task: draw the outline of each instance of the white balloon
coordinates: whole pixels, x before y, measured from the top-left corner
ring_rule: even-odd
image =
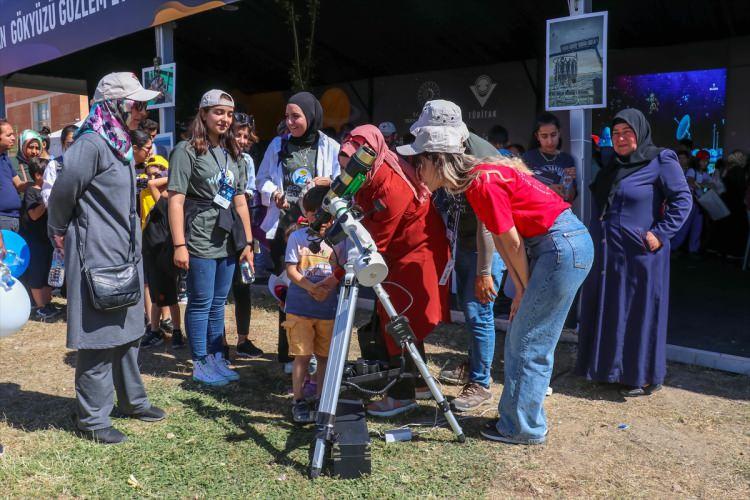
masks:
[[[0,282],[0,338],[12,335],[18,331],[25,325],[29,318],[31,309],[30,299],[28,293],[20,281],[16,280],[9,288]]]

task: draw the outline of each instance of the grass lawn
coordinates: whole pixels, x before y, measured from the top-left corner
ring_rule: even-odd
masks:
[[[64,349],[65,323],[43,324],[30,322],[22,332],[0,341],[0,441],[6,448],[0,460],[0,495],[10,497],[306,497],[350,497],[653,496],[749,498],[750,494],[750,378],[672,363],[666,389],[651,397],[624,401],[612,387],[588,383],[571,374],[576,348],[570,344],[559,345],[552,395],[545,403],[551,431],[547,445],[532,447],[507,446],[482,440],[478,430],[488,418],[496,416],[495,405],[503,385],[493,384],[494,404],[460,418],[469,440],[459,445],[448,428],[431,428],[435,417],[435,403],[423,401],[419,410],[391,421],[368,420],[372,441],[373,475],[359,480],[338,480],[325,477],[310,482],[306,477],[312,427],[296,427],[289,422],[290,398],[286,393],[290,382],[275,361],[276,315],[265,297],[258,295],[253,313],[252,336],[268,354],[264,359],[237,362],[241,382],[216,390],[203,390],[191,381],[187,349],[175,353],[167,347],[141,353],[142,369],[152,402],[169,412],[166,421],[151,424],[114,417],[115,426],[130,436],[127,444],[106,447],[81,440],[73,434],[70,416],[74,410],[73,371],[75,352]],[[447,325],[431,336],[427,349],[432,372],[458,361],[465,350],[465,337],[460,326]],[[410,423],[427,424],[413,427],[419,433],[412,442],[385,445],[381,432]],[[498,345],[493,377],[502,382],[502,347]],[[233,342],[234,325],[231,306],[227,311],[228,331]],[[453,396],[459,388],[446,386],[445,393]]]

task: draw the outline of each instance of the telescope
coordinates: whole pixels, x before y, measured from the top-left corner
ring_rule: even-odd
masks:
[[[328,365],[324,379],[316,421],[316,434],[310,449],[310,478],[314,479],[322,473],[326,461],[334,474],[343,477],[356,477],[370,471],[369,440],[361,401],[339,401],[350,343],[360,285],[372,288],[390,319],[385,329],[402,349],[402,369],[393,371],[404,377],[404,352],[410,356],[460,443],[465,441],[465,436],[450,408],[449,404],[437,385],[415,344],[416,338],[406,317],[395,309],[382,285],[388,274],[388,268],[373,239],[352,209],[353,197],[365,181],[377,154],[365,144],[352,156],[345,170],[335,179],[311,228],[317,235],[324,224],[334,221],[323,237],[329,244],[335,244],[347,237],[352,244],[348,246],[344,277],[339,293],[333,333],[329,350]],[[347,412],[341,408],[349,408],[349,414],[341,417],[341,425],[337,426],[337,410]],[[390,383],[380,391],[367,391],[368,394],[381,394],[394,384]],[[350,450],[357,450],[358,456],[353,456]]]

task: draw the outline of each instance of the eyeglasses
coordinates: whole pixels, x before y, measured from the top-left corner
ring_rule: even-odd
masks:
[[[255,121],[253,115],[249,115],[245,113],[239,112],[234,112],[234,122],[239,126],[248,126],[251,128],[255,128]]]

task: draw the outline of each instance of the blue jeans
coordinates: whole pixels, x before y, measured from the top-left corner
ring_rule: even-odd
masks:
[[[563,325],[576,293],[590,270],[594,254],[593,244],[587,229],[569,209],[558,216],[548,233],[525,240],[530,259],[530,274],[527,287],[516,315],[506,336],[505,347],[505,383],[498,410],[499,414],[497,429],[501,434],[532,443],[539,443],[545,440],[547,425],[543,404],[553,369],[554,353]]]
[[[474,287],[477,270],[477,252],[463,251],[458,247],[456,254],[455,270],[458,289],[458,296],[465,318],[465,323],[471,334],[469,353],[470,381],[477,383],[486,388],[490,386],[490,372],[494,356],[495,342],[495,331],[493,307],[494,301],[483,305],[476,296]],[[494,252],[491,270],[495,291],[499,293],[502,276],[505,266],[499,255]]]
[[[223,350],[223,338],[226,300],[232,283],[236,257],[232,256],[218,259],[207,259],[196,257],[191,255],[189,261],[189,269],[187,277],[187,287],[188,301],[185,313],[185,325],[191,348],[193,360],[199,360],[210,354],[214,354]]]

